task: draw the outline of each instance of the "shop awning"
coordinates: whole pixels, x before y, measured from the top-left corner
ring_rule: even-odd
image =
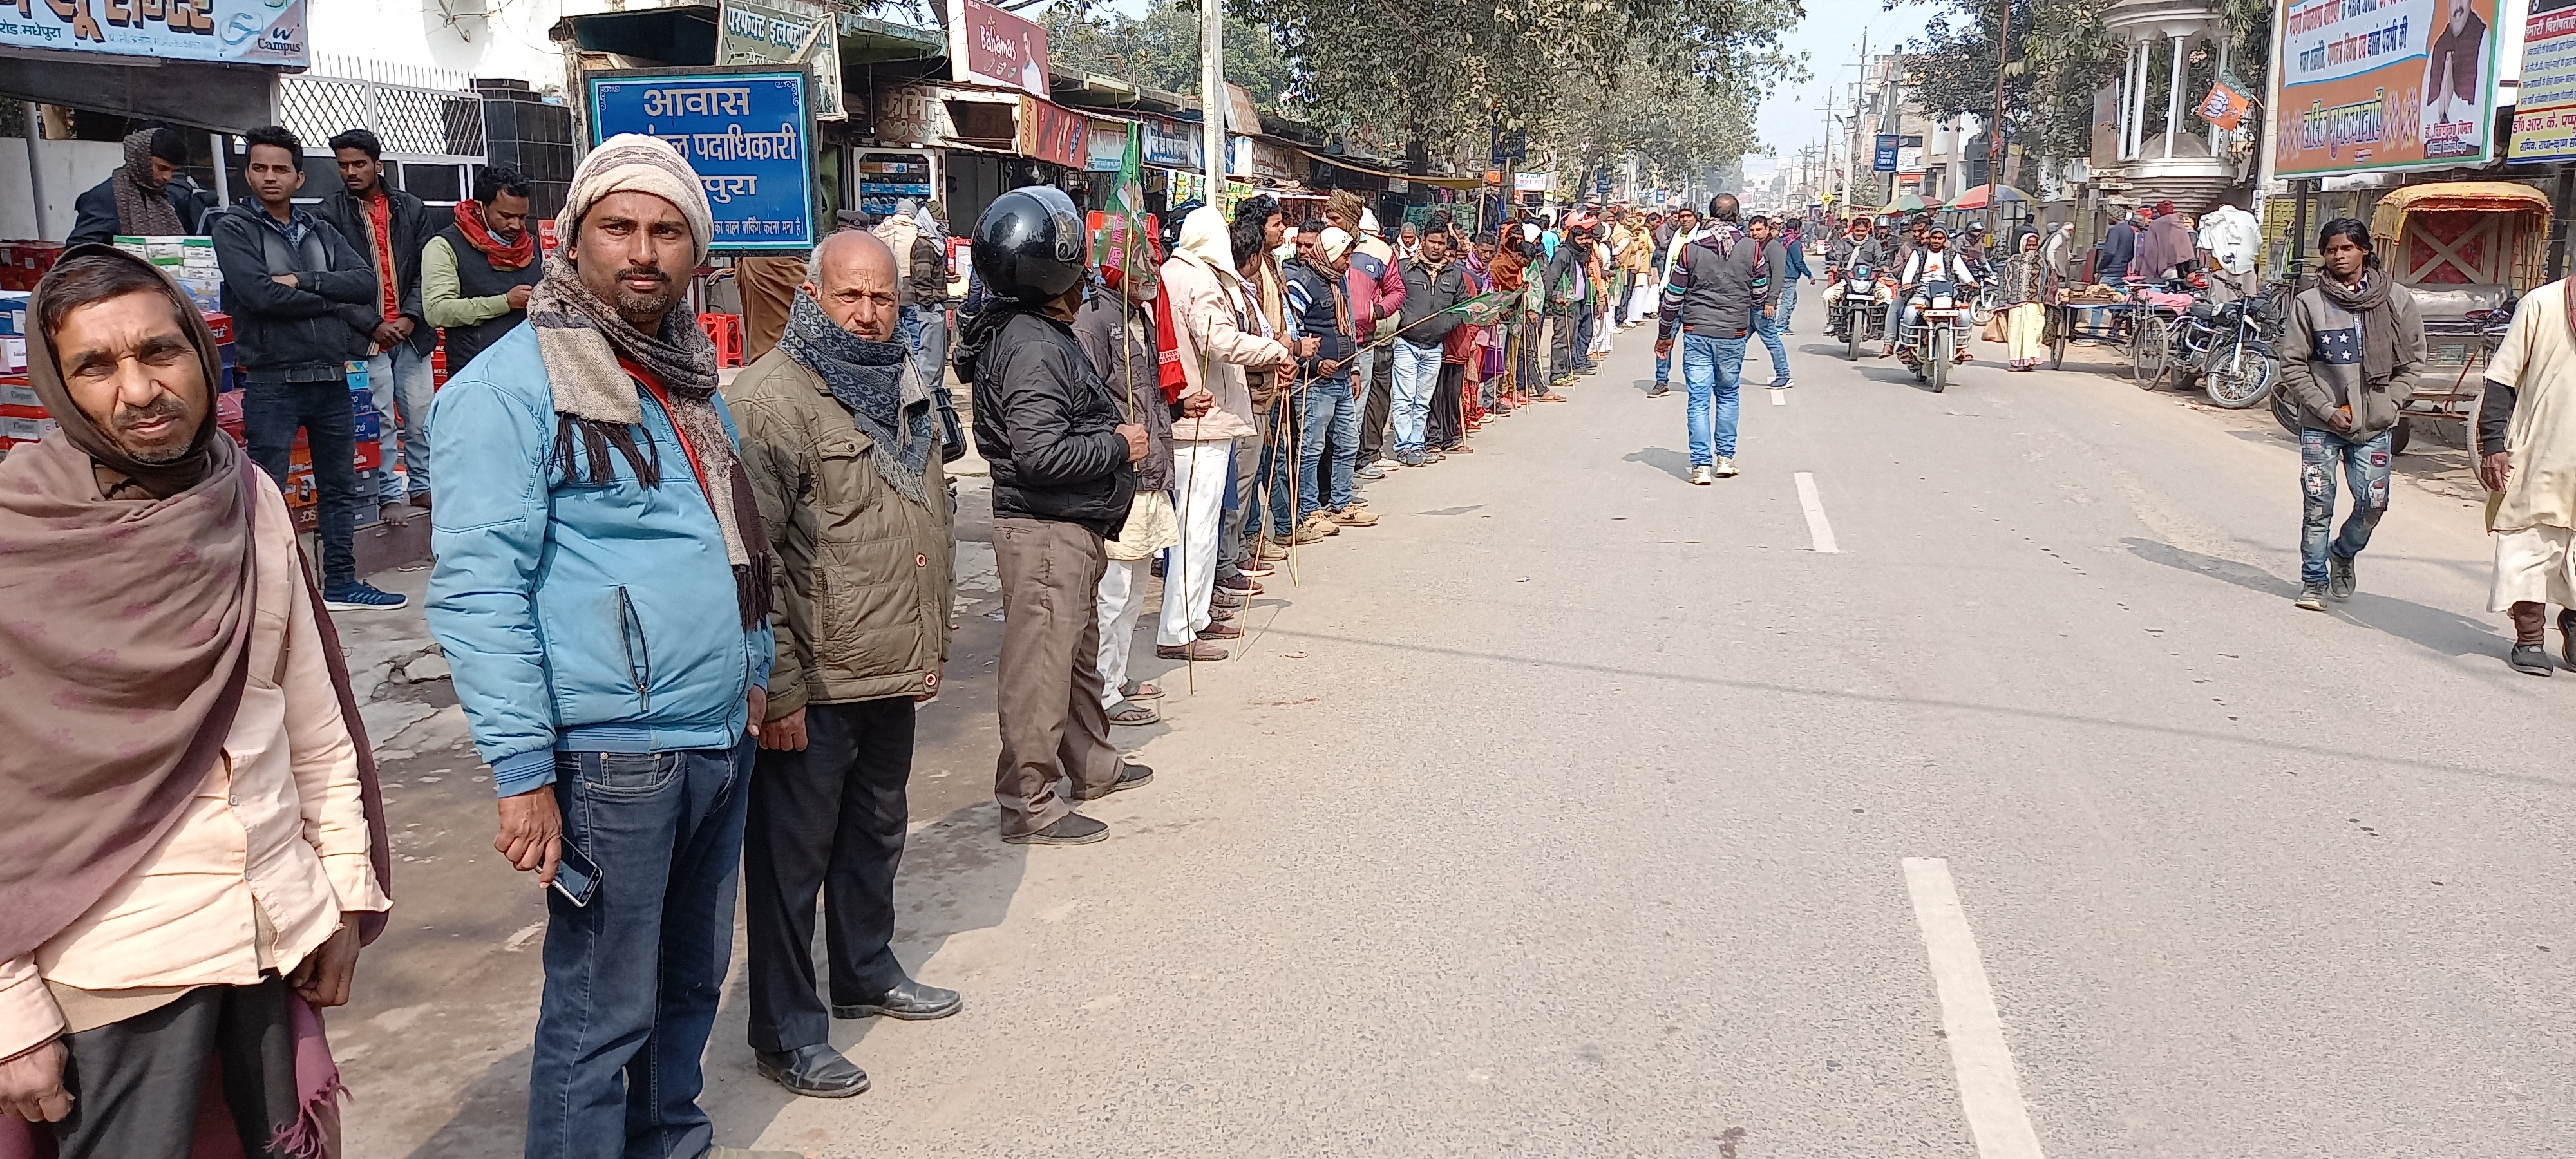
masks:
[[[137,57],[100,57],[99,62],[67,60],[50,54],[42,58],[0,56],[0,95],[142,119],[237,133],[274,122],[279,81],[272,67]]]
[[[1298,146],[1290,147],[1316,161],[1332,166],[1370,175],[1452,189],[1469,190],[1480,188],[1484,185],[1481,176],[1455,177],[1414,175],[1400,171],[1355,162],[1347,158],[1321,153]]]

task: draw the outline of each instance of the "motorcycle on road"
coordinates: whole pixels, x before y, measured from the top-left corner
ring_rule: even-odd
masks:
[[[1834,336],[1842,337],[1846,342],[1846,357],[1852,361],[1860,361],[1863,342],[1867,337],[1883,333],[1891,296],[1869,264],[1855,264],[1841,273],[1843,296],[1830,316]]]
[[[1915,324],[1899,335],[1899,355],[1920,381],[1927,381],[1936,394],[1944,391],[1955,362],[1961,358],[1970,308],[1966,300],[1960,297],[1953,282],[1933,278],[1917,287],[1913,294],[1926,302]]]

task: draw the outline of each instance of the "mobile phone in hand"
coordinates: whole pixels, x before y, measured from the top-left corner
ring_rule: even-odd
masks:
[[[597,866],[573,844],[566,840],[561,844],[559,861],[552,886],[566,897],[575,907],[586,907],[595,895],[599,886],[601,874]]]

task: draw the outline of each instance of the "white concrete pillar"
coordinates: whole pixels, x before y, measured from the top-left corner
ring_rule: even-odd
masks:
[[[2213,77],[2224,77],[2228,66],[2231,31],[2222,26],[2217,30],[2214,39],[2218,41]],[[2207,136],[2212,157],[2219,156],[2221,131],[2215,123],[2209,123]]]
[[[2169,37],[2171,54],[2163,147],[2163,156],[2168,159],[2172,158],[2174,142],[2178,127],[2184,79],[2184,34],[2175,32]]]

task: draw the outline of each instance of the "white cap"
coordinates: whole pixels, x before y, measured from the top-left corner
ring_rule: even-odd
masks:
[[[1328,227],[1319,236],[1319,249],[1327,260],[1338,260],[1349,248],[1352,238],[1350,234],[1338,228]]]

